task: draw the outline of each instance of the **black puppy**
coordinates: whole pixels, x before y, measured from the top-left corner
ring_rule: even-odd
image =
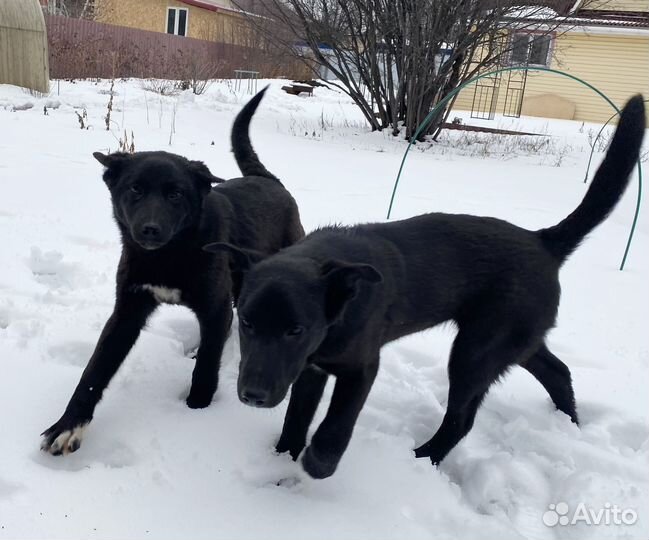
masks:
[[[200,324],[201,343],[197,353],[187,405],[194,409],[208,406],[217,387],[221,353],[232,321],[232,303],[238,293],[240,278],[231,272],[226,254],[206,253],[202,248],[208,242],[221,241],[271,254],[305,236],[295,201],[278,179],[261,164],[250,143],[248,131],[250,121],[264,94],[263,89],[239,113],[233,125],[232,142],[235,157],[244,177],[226,181],[215,178],[203,163],[164,152],[119,153],[108,155],[94,153],[95,158],[106,167],[103,178],[110,190],[114,214],[122,238],[122,253],[116,276],[117,287],[115,309],[104,328],[95,350],[61,419],[43,433],[42,449],[56,455],[74,452],[80,446],[83,429],[92,419],[94,410],[108,384],[135,342],[148,318],[160,303],[182,304],[193,310]]]
[[[569,369],[544,344],[545,335],[555,322],[560,294],[558,275],[561,265],[590,231],[605,219],[622,195],[637,160],[644,131],[644,105],[639,95],[628,102],[609,150],[580,206],[555,227],[532,232],[494,218],[433,213],[397,222],[321,229],[309,235],[302,241],[258,263],[259,254],[222,244],[207,246],[208,251],[229,250],[236,266],[245,272],[239,304],[241,354],[238,393],[242,402],[259,407],[273,407],[280,403],[293,383],[289,405],[277,450],[298,457],[306,443],[306,436],[329,374],[337,377],[327,415],[316,431],[302,459],[305,470],[315,478],[328,477],[336,470],[377,372],[381,347],[388,342],[450,320],[459,327],[448,365],[450,387],[446,414],[436,434],[414,452],[438,464],[471,429],[474,417],[491,384],[517,363],[525,368],[545,387],[557,408],[578,423]]]

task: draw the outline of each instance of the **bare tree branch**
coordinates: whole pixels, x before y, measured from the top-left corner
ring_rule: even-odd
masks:
[[[389,128],[395,136],[401,132],[409,139],[431,109],[453,90],[481,71],[506,64],[510,60],[513,44],[510,31],[533,32],[535,40],[556,32],[564,19],[546,6],[563,4],[561,0],[547,0],[545,5],[534,4],[511,0],[256,0],[256,14],[250,17],[253,24],[271,40],[281,44],[317,72],[319,66],[326,68],[337,78],[335,84],[349,95],[358,106],[374,131]],[[430,124],[422,135],[437,134],[449,111],[448,105]]]

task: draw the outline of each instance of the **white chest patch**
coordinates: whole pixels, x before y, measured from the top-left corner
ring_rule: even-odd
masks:
[[[170,304],[181,304],[181,289],[169,288],[161,286],[156,286],[149,284],[142,284],[141,288],[151,293],[158,302]]]

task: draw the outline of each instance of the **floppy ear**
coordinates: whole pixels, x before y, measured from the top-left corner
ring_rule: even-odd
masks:
[[[251,266],[262,260],[266,256],[262,253],[254,250],[239,248],[231,244],[222,242],[218,242],[203,246],[203,250],[209,252],[214,253],[226,251],[230,256],[232,271],[244,272],[249,270]]]
[[[210,191],[213,183],[222,183],[224,180],[213,175],[211,173],[207,166],[202,161],[188,161],[188,167],[192,176],[197,183],[203,195],[207,195]]]
[[[99,161],[106,169],[103,175],[103,179],[108,186],[112,187],[115,183],[132,157],[131,154],[119,152],[106,155],[100,152],[94,152],[93,155],[97,161]]]
[[[327,319],[332,322],[339,318],[348,302],[357,295],[359,286],[361,282],[366,282],[371,284],[375,284],[381,282],[383,278],[379,271],[371,265],[367,264],[348,263],[341,261],[333,260],[324,264],[322,268],[322,273],[326,286],[326,300],[325,311]]]

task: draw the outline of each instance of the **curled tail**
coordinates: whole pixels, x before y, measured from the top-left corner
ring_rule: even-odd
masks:
[[[241,171],[244,176],[259,176],[269,178],[279,182],[278,178],[268,171],[260,161],[256,153],[252,147],[249,135],[249,125],[252,118],[268,87],[267,85],[247,103],[238,114],[234,122],[231,134],[231,138],[232,148],[238,165]]]
[[[588,233],[605,220],[621,198],[629,182],[631,174],[637,163],[645,129],[645,111],[642,95],[635,95],[624,107],[616,130],[609,148],[603,161],[599,167],[589,188],[580,205],[566,218],[555,226],[537,231],[546,247],[555,257],[563,261],[576,249]]]

